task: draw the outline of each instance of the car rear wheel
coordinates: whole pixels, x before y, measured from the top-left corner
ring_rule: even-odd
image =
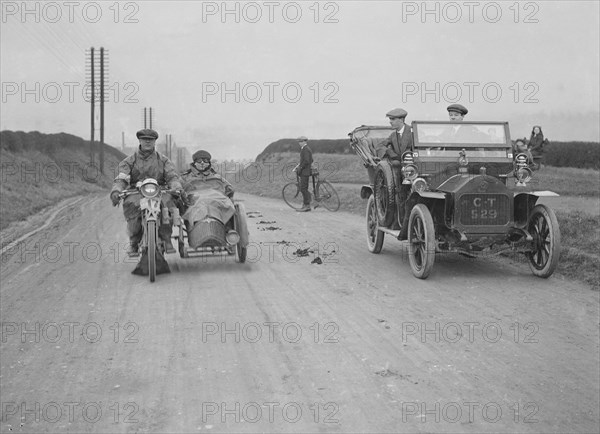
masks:
[[[366,214],[367,234],[367,242],[368,250],[372,253],[379,253],[382,249],[384,238],[384,233],[378,230],[378,219],[376,209],[375,200],[373,194],[368,198]]]
[[[425,279],[429,276],[435,261],[435,230],[433,220],[429,209],[423,204],[416,204],[413,208],[410,214],[408,226],[409,256],[409,261],[413,275],[418,278]]]
[[[383,160],[377,165],[374,181],[374,193],[379,226],[388,227],[392,224],[394,219],[395,207],[395,193],[393,172],[390,164],[387,160]]]
[[[552,275],[557,265],[560,253],[560,245],[561,241],[559,225],[555,214],[553,210],[544,205],[538,205],[533,208],[531,213],[528,225],[528,229],[533,238],[533,250],[527,253],[530,267],[534,275],[539,277],[546,278]]]

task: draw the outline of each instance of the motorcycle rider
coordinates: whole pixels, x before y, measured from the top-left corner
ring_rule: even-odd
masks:
[[[161,185],[169,185],[171,189],[182,191],[182,185],[175,166],[168,157],[156,151],[155,147],[158,134],[154,129],[142,129],[135,134],[139,141],[139,150],[122,161],[118,164],[118,174],[114,181],[110,195],[113,206],[117,206],[120,201],[119,193],[128,188],[135,188],[137,183],[149,178],[154,178]],[[127,230],[130,240],[128,255],[137,255],[139,243],[143,237],[142,218],[140,205],[141,193],[135,193],[126,197],[123,203],[123,211],[127,224]],[[171,253],[175,251],[171,242],[172,226],[172,221],[164,224],[161,220],[158,231],[159,237],[164,241],[166,252]],[[174,209],[176,206],[170,194],[164,194],[162,198],[163,208]]]

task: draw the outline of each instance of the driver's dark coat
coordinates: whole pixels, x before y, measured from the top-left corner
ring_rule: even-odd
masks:
[[[146,155],[138,151],[120,162],[118,166],[118,174],[113,183],[112,191],[121,191],[130,187],[134,187],[138,181],[142,181],[147,178],[155,178],[160,185],[168,185],[172,189],[182,189],[181,181],[175,166],[168,157],[156,151]]]
[[[385,144],[388,148],[386,154],[391,158],[400,159],[401,155],[408,150],[412,150],[413,140],[412,131],[410,126],[405,124],[404,130],[401,136],[396,130],[390,135]]]

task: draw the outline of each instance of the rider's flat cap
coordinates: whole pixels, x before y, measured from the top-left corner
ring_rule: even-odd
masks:
[[[192,155],[193,161],[198,161],[204,159],[212,160],[211,159],[211,154],[208,152],[204,150],[200,150],[196,152]]]
[[[158,134],[155,130],[149,129],[142,129],[137,132],[136,135],[138,139],[143,138],[157,139],[158,138]]]
[[[308,141],[308,138],[305,136],[301,136],[296,139],[299,142],[304,142]]]
[[[459,113],[463,116],[467,114],[468,113],[468,109],[462,105],[460,104],[452,104],[447,107],[447,111],[450,112],[455,112]]]
[[[403,118],[405,118],[408,114],[409,113],[405,110],[401,108],[396,108],[386,113],[386,117]]]

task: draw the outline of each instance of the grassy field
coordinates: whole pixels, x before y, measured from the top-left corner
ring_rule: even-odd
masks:
[[[561,257],[557,272],[562,274],[567,278],[581,280],[596,290],[600,289],[600,274],[598,265],[600,261],[600,219],[597,213],[591,214],[575,209],[556,212],[562,235],[562,246]],[[298,153],[271,154],[262,164],[254,163],[233,173],[231,164],[223,172],[237,191],[281,199],[281,190],[286,183],[295,180],[295,175],[290,171],[298,161]],[[333,182],[341,200],[340,210],[363,215],[366,207],[366,200],[360,198],[360,186],[368,182],[367,172],[357,156],[353,155],[314,154],[315,165],[319,168],[322,177]],[[600,198],[600,172],[592,169],[560,168],[546,166],[536,173],[530,184],[533,189],[554,191],[562,196],[577,196],[583,201]]]

